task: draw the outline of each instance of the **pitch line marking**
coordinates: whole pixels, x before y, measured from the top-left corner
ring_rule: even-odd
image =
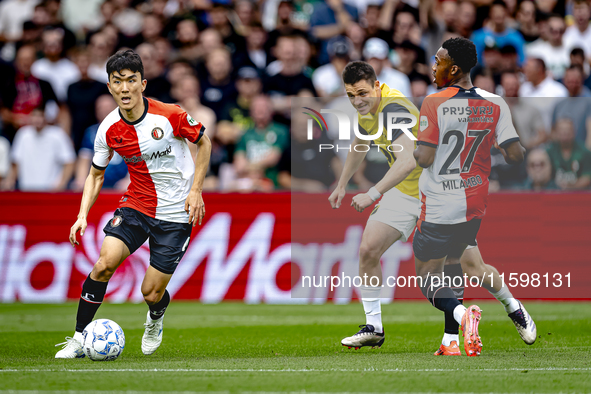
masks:
[[[60,391],[58,390],[0,390],[0,393],[13,394],[79,394],[81,391],[67,390]],[[110,390],[106,391],[84,391],[85,394],[156,394],[160,394],[163,392],[155,391],[133,391]],[[209,391],[205,392],[201,391],[168,391],[169,393],[180,394],[231,394],[231,391]],[[280,392],[258,391],[238,391],[242,394],[302,394],[302,391],[288,391]],[[438,392],[438,394],[482,394],[479,392]],[[340,392],[340,394],[380,394],[383,392]],[[432,394],[433,390],[426,392],[397,392],[397,394]],[[306,392],[306,394],[334,394],[334,392]],[[518,393],[510,393],[512,394],[531,394],[530,392]]]
[[[69,390],[65,391],[51,390],[0,390],[0,393],[13,394],[79,394],[80,391]],[[163,392],[147,391],[132,391],[111,390],[107,391],[84,391],[85,394],[115,394],[119,393],[124,394],[160,394]],[[198,391],[168,391],[169,393],[180,394],[231,394],[231,391],[210,391],[206,392]],[[302,391],[268,392],[270,391],[238,391],[242,394],[302,394]],[[379,394],[383,392],[342,392],[339,394]],[[438,394],[482,394],[475,392],[438,392]],[[397,394],[432,394],[433,390],[426,392],[397,392]],[[334,394],[334,392],[306,392],[306,394]],[[529,393],[510,393],[513,394],[532,394],[528,392]]]
[[[410,372],[451,372],[466,371],[465,369],[390,369],[379,369],[375,368],[359,369],[201,369],[197,368],[193,369],[189,368],[173,369],[160,369],[155,369],[0,369],[0,372],[8,372],[12,373],[19,372],[80,372],[84,373],[91,372],[204,372],[208,373],[225,372],[294,372],[298,373],[309,372],[397,372],[401,373]],[[499,372],[522,371],[554,371],[558,372],[563,371],[591,371],[591,368],[556,368],[552,367],[544,368],[531,368],[526,367],[522,368],[484,368],[472,369],[466,370],[473,372]]]

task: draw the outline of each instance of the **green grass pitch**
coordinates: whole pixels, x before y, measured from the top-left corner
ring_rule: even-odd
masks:
[[[0,304],[0,392],[48,392],[64,390],[94,392],[179,392],[183,391],[252,392],[478,392],[539,393],[562,392],[591,392],[591,302],[525,302],[526,307],[537,323],[539,338],[533,346],[524,345],[501,306],[495,302],[482,302],[483,315],[480,330],[484,345],[482,357],[436,357],[432,355],[438,346],[443,328],[443,315],[425,301],[399,302],[383,306],[386,340],[382,349],[349,350],[340,345],[340,338],[353,334],[364,319],[362,305],[247,305],[236,303],[213,305],[173,302],[166,313],[163,344],[153,356],[143,356],[140,346],[146,305],[102,305],[96,318],[108,318],[120,323],[126,334],[126,348],[118,360],[111,362],[93,362],[87,359],[54,360],[55,344],[72,334],[76,309],[76,304],[47,305]]]

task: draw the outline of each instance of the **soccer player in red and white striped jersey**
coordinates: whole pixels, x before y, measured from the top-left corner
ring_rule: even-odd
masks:
[[[92,320],[104,298],[109,280],[119,265],[148,239],[150,244],[150,265],[146,272],[141,289],[149,308],[142,340],[142,353],[152,355],[161,344],[163,316],[171,298],[165,288],[188,246],[192,227],[201,222],[206,211],[202,196],[202,186],[210,158],[211,142],[204,132],[204,127],[178,106],[144,98],[142,94],[146,87],[143,65],[140,56],[131,50],[120,50],[107,61],[108,87],[118,106],[101,124],[97,133],[92,166],[85,183],[79,215],[70,232],[70,243],[77,246],[76,233],[83,235],[87,225],[86,218],[102,187],[105,170],[114,152],[118,153],[128,165],[131,183],[121,200],[113,218],[104,228],[105,236],[99,258],[83,285],[77,314],[74,338],[67,337],[64,348],[56,354],[55,358],[78,358],[85,357],[81,346],[83,330]],[[187,141],[198,146],[196,158],[192,159]]]
[[[445,89],[426,98],[421,108],[416,156],[419,165],[424,168],[419,181],[421,209],[413,242],[417,274],[424,279],[422,291],[433,305],[455,319],[464,331],[464,346],[467,356],[479,356],[482,344],[477,330],[481,314],[480,308],[474,304],[467,309],[458,301],[448,283],[441,281],[444,264],[458,264],[466,247],[475,245],[481,219],[485,214],[488,196],[488,179],[491,167],[490,151],[492,146],[498,146],[508,163],[518,163],[522,161],[524,152],[512,122],[508,106],[500,97],[473,86],[470,77],[470,70],[477,62],[476,48],[472,42],[463,38],[453,38],[443,43],[436,55],[434,69],[434,80],[438,87]],[[522,315],[514,316],[510,315],[523,339],[528,343],[535,341],[535,324],[519,302],[518,309]],[[492,273],[497,282],[495,287],[499,286],[500,278],[496,269],[483,263],[480,258],[478,267],[471,267],[471,276],[477,273],[480,278]],[[510,298],[514,300],[506,287],[504,293],[498,295],[493,288],[494,283],[487,282],[483,284],[500,300]]]

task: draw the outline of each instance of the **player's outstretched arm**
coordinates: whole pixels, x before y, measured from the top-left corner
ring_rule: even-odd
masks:
[[[427,168],[432,165],[434,160],[436,151],[436,147],[426,146],[428,145],[418,145],[416,149],[413,154],[419,166],[423,168]]]
[[[195,161],[195,170],[194,181],[185,204],[185,210],[189,215],[189,222],[194,226],[198,223],[200,226],[205,213],[205,209],[202,194],[203,183],[209,164],[212,144],[208,136],[204,134],[197,143],[198,147],[198,150]]]
[[[401,182],[415,169],[417,164],[413,154],[415,145],[413,140],[411,140],[407,135],[403,134],[394,141],[394,144],[403,146],[402,152],[395,152],[396,160],[388,171],[380,181],[375,186],[378,191],[383,194]]]
[[[507,164],[519,164],[523,162],[525,149],[522,146],[519,141],[515,141],[510,144],[504,148],[501,147],[495,144],[500,151],[504,157]]]
[[[82,237],[87,226],[87,216],[92,206],[98,197],[104,181],[104,176],[105,170],[100,170],[91,165],[89,174],[85,181],[80,209],[77,220],[71,228],[69,238],[70,242],[72,246],[79,245],[79,243],[76,239],[76,234],[79,230]]]
[[[366,208],[370,206],[383,194],[404,180],[416,167],[416,161],[413,155],[414,147],[414,141],[404,134],[402,134],[392,143],[403,147],[402,151],[395,153],[396,160],[384,176],[375,186],[366,193],[361,193],[353,197],[352,205],[358,212],[362,212]]]
[[[366,155],[368,152],[358,152],[353,149],[347,154],[346,161],[337,186],[328,199],[333,209],[339,208],[346,193],[346,186],[353,175],[358,169]],[[353,143],[354,146],[364,144],[369,145],[370,141],[365,141],[356,137]]]

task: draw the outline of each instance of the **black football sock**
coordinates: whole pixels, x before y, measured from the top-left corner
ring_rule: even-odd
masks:
[[[429,276],[423,281],[421,290],[425,296],[436,308],[453,316],[453,312],[456,307],[461,304],[455,296],[453,290],[448,286],[444,286],[443,280],[437,280],[438,278],[433,279],[433,277]]]
[[[105,296],[108,282],[99,282],[91,279],[89,275],[84,282],[78,308],[76,320],[76,332],[82,332],[87,325],[92,321]]]
[[[459,302],[463,304],[463,300],[464,292],[463,272],[460,264],[458,263],[444,266],[444,276],[451,278],[451,288]],[[444,332],[447,334],[459,334],[459,326],[457,322],[456,322],[452,313],[445,312],[445,328]],[[455,286],[461,284],[460,286]]]
[[[150,313],[150,317],[152,320],[156,320],[161,318],[165,312],[170,302],[170,296],[167,290],[166,289],[161,300],[155,304],[153,305],[148,305],[149,307]]]

